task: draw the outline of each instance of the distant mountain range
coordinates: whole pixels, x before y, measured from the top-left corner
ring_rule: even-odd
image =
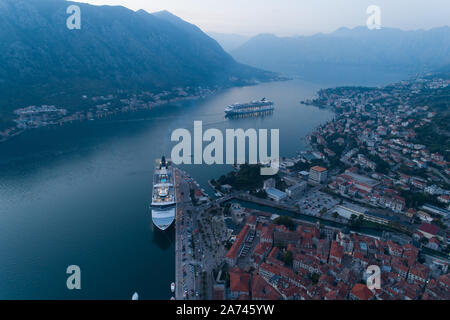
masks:
[[[17,103],[17,99],[26,96],[31,101],[41,97],[45,94],[58,94],[62,91],[75,91],[79,92],[107,90],[111,88],[132,89],[162,89],[184,86],[236,85],[243,84],[256,80],[266,80],[275,75],[236,62],[219,44],[196,27],[165,11],[151,14],[142,10],[136,12],[120,6],[96,6],[59,0],[0,0],[0,93],[1,101],[0,107]],[[81,30],[69,30],[66,26],[66,21],[69,16],[65,11],[72,3],[81,7]]]
[[[208,32],[208,35],[217,41],[222,47],[225,51],[230,52],[240,47],[249,40],[251,39],[251,37],[235,34],[229,34],[212,32]]]
[[[450,64],[449,65],[445,65],[445,66],[441,67],[435,71],[445,73],[450,73]]]
[[[401,74],[400,77],[430,71],[450,63],[450,27],[446,26],[429,30],[405,31],[387,28],[379,30],[370,30],[365,27],[359,27],[352,29],[342,28],[330,34],[317,34],[312,36],[280,37],[269,34],[262,34],[254,37],[238,48],[230,52],[237,61],[256,67],[289,75],[296,75],[309,79],[330,79],[335,78],[350,79],[355,76],[362,77],[370,77],[377,73],[386,74]]]

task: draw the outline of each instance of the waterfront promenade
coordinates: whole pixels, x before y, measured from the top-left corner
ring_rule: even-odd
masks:
[[[176,193],[175,193],[177,205],[176,211],[175,230],[175,294],[175,298],[177,301],[180,297],[180,280],[178,268],[180,264],[180,260],[181,258],[179,253],[181,250],[181,246],[178,233],[180,229],[180,224],[181,216],[180,207],[178,203],[180,199],[179,190],[179,174],[177,169],[175,167],[174,172],[174,180],[176,189]]]
[[[183,180],[181,176],[181,172],[176,168],[174,170],[175,175],[176,197],[177,207],[176,211],[175,232],[175,300],[181,300],[183,296],[183,287],[182,280],[183,276],[181,267],[182,261],[182,248],[183,246],[181,234],[182,230],[183,208],[184,210],[182,190],[180,190]]]
[[[188,299],[194,296],[197,286],[195,273],[190,269],[185,270],[187,266],[196,265],[196,261],[194,259],[194,254],[191,243],[193,224],[192,214],[193,208],[190,196],[190,186],[188,181],[189,177],[184,172],[177,168],[174,169],[175,175],[176,196],[177,206],[175,228],[175,283],[176,287],[175,292],[175,299],[178,300]]]

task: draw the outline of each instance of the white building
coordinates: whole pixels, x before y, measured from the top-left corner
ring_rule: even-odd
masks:
[[[309,178],[309,182],[313,184],[321,184],[327,181],[327,169],[319,166],[315,166],[310,169]]]
[[[277,202],[279,202],[287,198],[287,194],[277,189],[273,188],[268,188],[267,187],[266,192],[269,198]]]

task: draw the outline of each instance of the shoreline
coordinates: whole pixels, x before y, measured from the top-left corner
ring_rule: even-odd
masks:
[[[119,114],[129,114],[130,112],[143,111],[150,111],[159,107],[166,107],[172,105],[181,104],[200,101],[209,98],[228,89],[257,86],[266,83],[290,81],[294,79],[285,77],[281,77],[277,79],[266,81],[260,81],[256,83],[252,83],[241,85],[213,88],[205,88],[207,91],[198,95],[182,96],[167,100],[149,103],[136,107],[130,105],[121,107],[117,106],[115,107],[114,111],[98,111],[94,114],[93,108],[86,110],[81,110],[70,114],[60,120],[55,120],[38,126],[21,129],[17,127],[3,128],[5,131],[18,129],[18,131],[6,136],[2,136],[0,130],[0,144],[4,142],[9,141],[27,132],[42,128],[61,126],[68,124],[69,125],[76,122],[94,121],[106,118],[115,118]],[[12,121],[18,120],[17,118]]]
[[[38,126],[25,129],[23,129],[5,137],[0,138],[0,144],[4,142],[9,141],[27,132],[31,132],[38,129],[53,127],[66,125],[70,125],[75,123],[79,123],[92,121],[96,121],[107,118],[117,118],[119,112],[121,115],[126,114],[133,113],[137,111],[150,111],[154,109],[159,107],[170,106],[171,104],[182,103],[186,103],[190,101],[198,101],[204,99],[214,94],[209,95],[198,97],[191,97],[184,99],[179,99],[175,101],[171,100],[161,103],[157,103],[149,107],[131,108],[121,111],[113,111],[107,114],[96,115],[95,117],[91,118],[85,115],[76,119],[70,119],[53,122]]]

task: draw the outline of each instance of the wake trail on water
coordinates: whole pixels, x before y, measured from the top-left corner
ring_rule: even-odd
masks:
[[[156,120],[167,120],[176,119],[180,117],[179,115],[174,115],[174,116],[154,117],[143,118],[133,119],[127,119],[115,120],[107,121],[107,123],[123,123],[142,122]],[[216,113],[207,113],[201,114],[202,118],[208,117],[212,117],[221,115],[223,113],[218,112]],[[221,123],[225,122],[225,119],[221,121],[216,123]],[[208,123],[205,124],[208,125]],[[203,119],[198,119],[201,120]]]

